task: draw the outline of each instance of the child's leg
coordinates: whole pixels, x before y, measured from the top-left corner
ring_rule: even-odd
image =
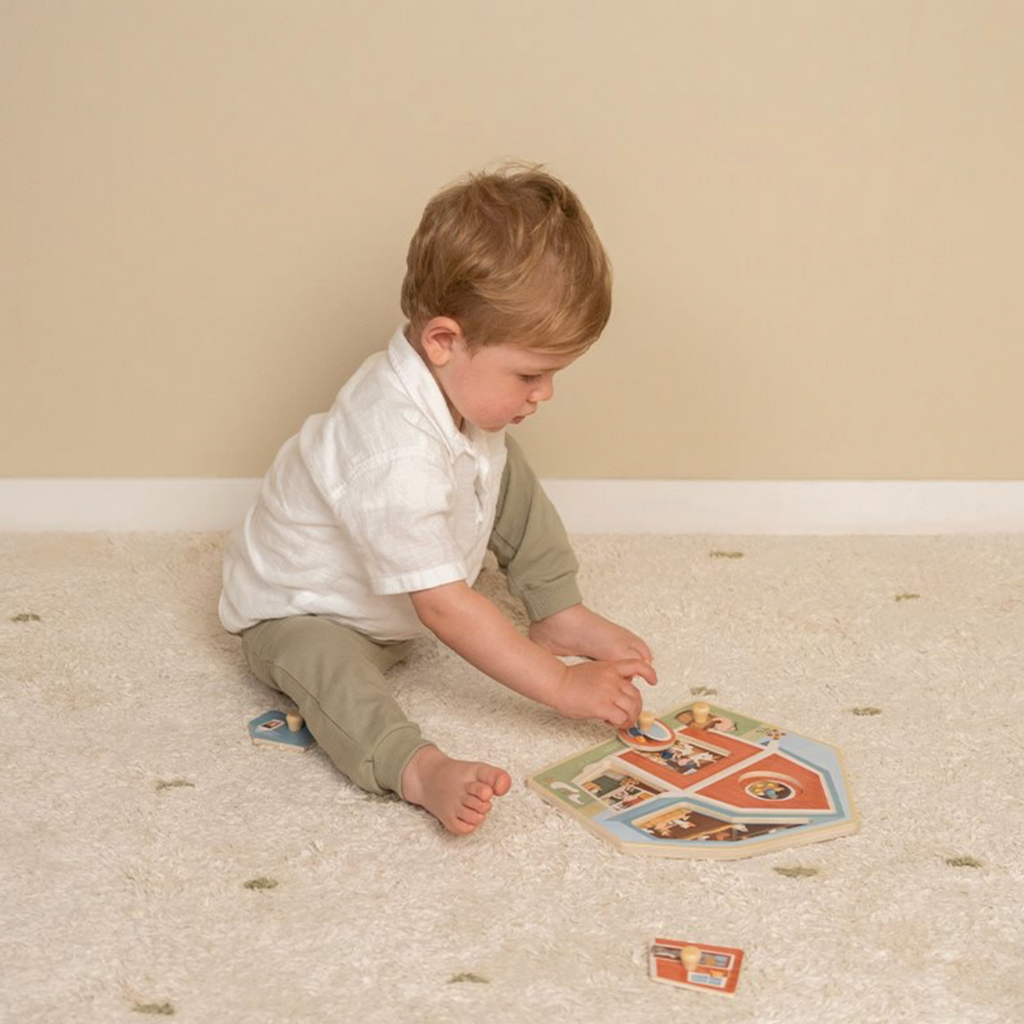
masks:
[[[340,770],[361,788],[379,794],[391,791],[432,812],[451,832],[470,833],[486,818],[493,796],[506,794],[512,782],[505,771],[481,762],[454,761],[422,737],[418,726],[408,720],[392,696],[382,673],[406,655],[410,644],[381,645],[322,616],[300,616],[263,622],[242,633],[243,647],[250,668],[261,681],[293,698],[317,741]]]
[[[510,592],[523,600],[531,624],[529,634],[532,640],[558,655],[576,655],[603,660],[638,659],[651,662],[650,650],[641,638],[584,606],[576,580],[578,564],[558,513],[543,491],[516,442],[506,435],[507,461],[498,502],[496,518],[489,545],[507,575]]]
[[[416,750],[425,745],[418,726],[408,720],[395,701],[384,678],[384,672],[408,654],[409,644],[379,645],[356,632],[320,616],[299,616],[264,621],[242,633],[243,649],[251,670],[261,681],[293,698],[316,740],[339,769],[358,786],[378,795],[390,791],[401,794],[401,772]]]
[[[579,565],[559,515],[540,485],[517,443],[506,434],[507,459],[489,547],[496,555],[499,565],[506,572],[510,592],[523,601],[530,621],[536,622],[583,601],[576,580]]]

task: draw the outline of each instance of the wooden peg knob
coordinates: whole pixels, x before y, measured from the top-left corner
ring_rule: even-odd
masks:
[[[303,727],[304,721],[302,716],[296,711],[286,713],[286,719],[289,731],[293,732],[297,732]]]
[[[656,717],[653,712],[648,711],[644,711],[640,714],[638,722],[640,731],[646,734],[650,729],[654,722]]]
[[[705,702],[697,702],[692,707],[693,721],[694,725],[701,727],[705,726],[709,720],[710,712],[710,705]]]
[[[701,951],[699,947],[692,945],[684,947],[681,951],[681,958],[684,969],[689,973],[693,971],[698,967],[701,957]]]

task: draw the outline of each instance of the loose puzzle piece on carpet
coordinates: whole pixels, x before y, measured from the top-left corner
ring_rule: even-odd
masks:
[[[656,938],[650,948],[649,961],[651,980],[721,995],[731,996],[735,993],[744,957],[744,951],[737,948],[690,943],[683,940]]]
[[[617,737],[533,775],[528,783],[546,801],[576,817],[588,829],[627,852],[654,856],[735,859],[855,833],[859,822],[838,748],[727,709],[692,700],[659,717],[656,724],[675,732],[673,744],[659,751],[637,749]]]
[[[314,744],[315,740],[301,717],[293,712],[290,716],[280,711],[275,710],[262,714],[249,723],[249,736],[255,744],[266,744],[304,752]]]

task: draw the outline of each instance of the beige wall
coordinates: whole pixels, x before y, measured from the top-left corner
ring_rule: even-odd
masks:
[[[3,226],[1,263],[0,476],[257,476],[306,415],[325,407],[346,376],[396,327],[406,244],[428,196],[463,172],[511,155],[543,162],[578,189],[617,267],[614,317],[596,349],[559,378],[556,400],[518,433],[545,477],[1024,479],[1024,4],[1013,2],[723,2],[580,0],[369,2],[268,0],[4,0],[0,7]]]

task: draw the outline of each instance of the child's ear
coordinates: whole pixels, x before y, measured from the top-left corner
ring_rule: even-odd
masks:
[[[423,352],[431,364],[438,367],[446,365],[451,360],[456,342],[465,342],[460,326],[457,321],[447,317],[435,317],[428,322],[422,330],[420,339]]]

